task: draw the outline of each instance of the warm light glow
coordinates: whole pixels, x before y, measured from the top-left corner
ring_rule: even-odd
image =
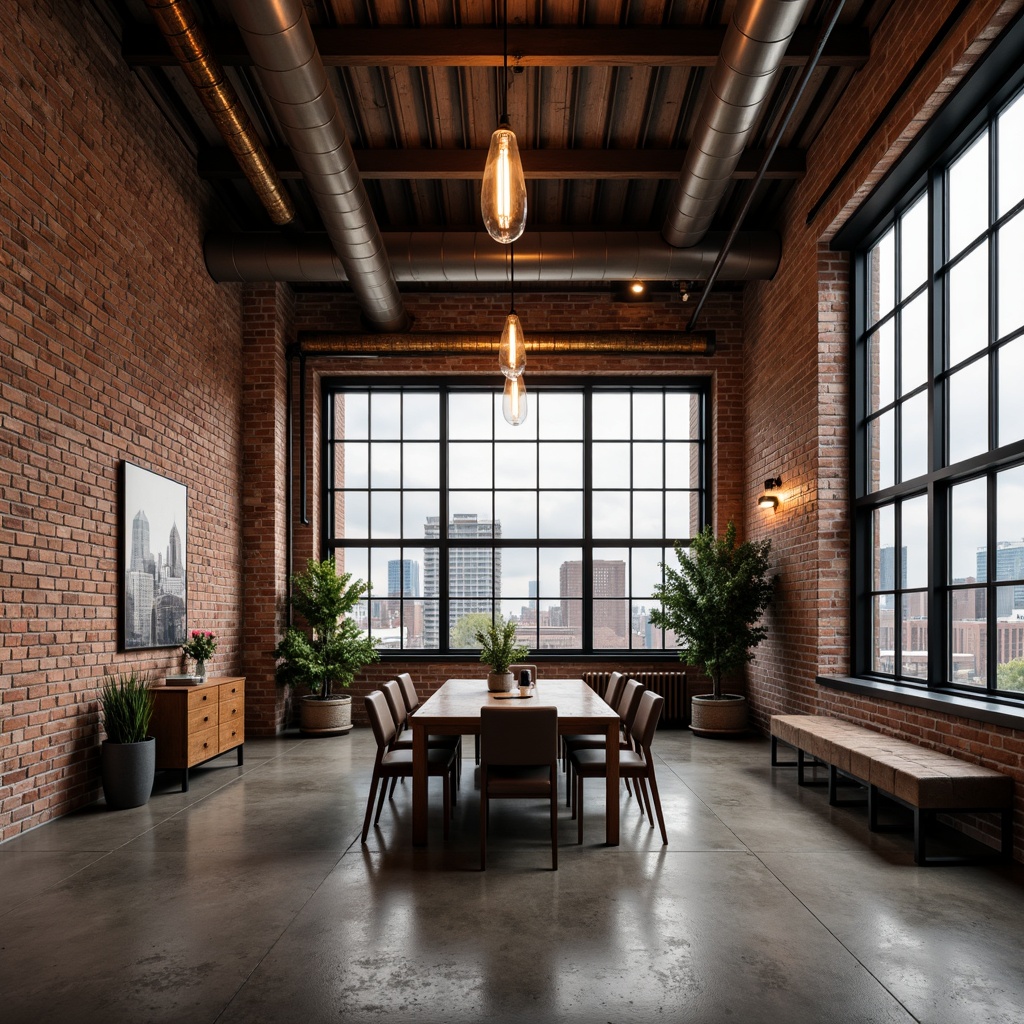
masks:
[[[759,497],[757,503],[759,508],[766,509],[775,509],[777,512],[780,501],[778,496],[770,492],[782,486],[782,481],[781,477],[774,477],[764,480],[764,492]]]
[[[511,426],[518,426],[526,420],[527,414],[527,397],[525,383],[523,376],[506,378],[502,401],[502,411],[505,419]]]
[[[776,508],[778,507],[779,501],[778,497],[773,495],[763,494],[758,498],[758,506],[763,509]]]
[[[503,244],[510,244],[521,236],[525,228],[527,209],[526,185],[515,135],[508,124],[501,124],[492,135],[484,172],[481,196],[481,212],[488,235]]]
[[[635,295],[640,295],[644,293],[645,289],[645,284],[641,281],[633,281],[630,285],[630,291]]]
[[[520,320],[514,312],[510,312],[507,317],[499,345],[499,363],[501,371],[506,377],[513,378],[520,376],[523,372],[526,364],[525,341]]]

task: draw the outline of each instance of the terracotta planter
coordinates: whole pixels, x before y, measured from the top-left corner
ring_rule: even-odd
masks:
[[[502,673],[490,672],[487,677],[488,692],[510,692],[516,684],[516,678],[512,672]]]
[[[114,743],[105,739],[101,746],[101,774],[104,796],[107,806],[112,809],[128,809],[146,804],[151,796],[155,779],[156,743],[154,737],[147,737],[144,741],[132,743]]]
[[[352,696],[345,695],[326,699],[309,696],[302,697],[299,703],[300,711],[300,730],[304,735],[323,736],[346,734],[352,729]]]
[[[697,736],[724,737],[742,735],[747,731],[748,704],[744,695],[726,694],[721,699],[716,700],[710,696],[692,696],[691,701],[691,721],[690,728]]]

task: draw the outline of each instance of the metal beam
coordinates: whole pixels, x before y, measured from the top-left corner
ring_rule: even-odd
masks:
[[[509,64],[513,67],[638,66],[712,67],[725,39],[725,27],[684,26],[663,28],[587,27],[581,28],[508,26]],[[503,64],[501,28],[319,28],[312,29],[324,65],[338,67],[379,66],[431,66],[498,67]],[[175,60],[160,33],[147,24],[125,27],[121,53],[131,66],[174,66]],[[869,35],[866,30],[849,28],[836,31],[818,65],[858,68],[865,64],[869,55]],[[217,58],[226,66],[251,66],[251,60],[236,29],[209,29],[207,34]],[[796,30],[781,66],[803,66],[812,51],[815,35],[813,26]]]
[[[537,180],[610,179],[668,180],[678,177],[686,155],[686,150],[521,150],[525,178]],[[379,150],[354,150],[356,163],[363,180],[480,179],[488,150]],[[199,152],[198,172],[206,180],[240,178],[241,174],[237,163],[227,148],[213,148]],[[805,172],[805,155],[803,150],[780,150],[775,155],[765,177],[775,180],[800,180]],[[272,162],[281,179],[299,179],[301,175],[294,157],[288,148],[271,149]],[[738,180],[753,178],[763,158],[763,150],[749,150],[742,155],[732,177]]]

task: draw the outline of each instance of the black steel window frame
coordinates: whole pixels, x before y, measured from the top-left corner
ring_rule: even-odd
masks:
[[[965,100],[951,105],[937,121],[945,129],[945,145],[937,147],[934,134],[923,142],[928,165],[919,160],[893,177],[903,186],[902,196],[894,196],[892,180],[888,184],[890,209],[865,231],[858,225],[859,238],[846,237],[841,243],[851,245],[852,312],[851,465],[852,523],[851,628],[851,670],[856,677],[979,700],[1019,704],[1024,694],[997,689],[997,590],[1017,581],[996,579],[996,482],[998,471],[1024,465],[1024,439],[998,445],[999,401],[998,350],[1024,335],[1024,325],[997,337],[998,232],[1001,226],[1024,210],[1024,200],[999,215],[997,184],[998,161],[996,119],[1024,90],[1024,69],[1016,62],[1010,71],[989,69],[984,102],[978,102],[979,87],[973,94],[969,117]],[[896,326],[894,402],[872,412],[870,405],[868,337],[919,293],[901,297],[899,219],[923,195],[928,205],[928,280],[927,473],[902,480],[900,417],[895,415],[893,442],[894,480],[890,486],[869,492],[870,461],[868,432],[870,421],[902,401],[898,378],[901,337]],[[903,632],[898,614],[894,626],[893,673],[880,672],[873,665],[873,600],[882,594],[891,596],[896,613],[902,609],[903,597],[920,589],[902,586],[899,565],[903,542],[900,503],[919,495],[926,496],[928,507],[927,558],[928,675],[924,681],[900,672]],[[947,185],[949,167],[987,130],[989,151],[989,208],[985,233],[948,258]],[[950,329],[947,298],[950,271],[980,245],[989,245],[987,337],[982,348],[947,366]],[[988,358],[988,450],[949,465],[947,447],[949,418],[947,381],[960,369],[981,358]],[[951,574],[951,494],[957,484],[985,480],[987,564],[985,582],[953,582]],[[955,682],[950,630],[954,593],[968,589],[983,590],[986,596],[986,686]],[[868,323],[871,286],[868,255],[876,243],[896,225],[894,309],[876,323]],[[872,526],[875,511],[891,504],[895,508],[894,556],[897,565],[890,588],[874,586]],[[1022,35],[1018,20],[1015,39]]]
[[[591,453],[594,441],[591,416],[592,396],[597,393],[627,392],[632,395],[648,392],[694,394],[699,400],[697,432],[698,458],[698,530],[710,522],[713,454],[710,432],[710,377],[601,378],[593,381],[577,378],[530,379],[530,395],[553,391],[577,391],[583,396],[583,527],[581,536],[552,538],[474,537],[471,543],[451,540],[446,534],[451,512],[448,506],[448,445],[452,442],[447,418],[449,394],[463,392],[500,393],[500,383],[493,377],[412,378],[408,377],[373,378],[332,376],[324,379],[321,388],[322,455],[321,492],[322,553],[325,557],[345,548],[363,549],[436,546],[439,550],[438,622],[447,624],[450,601],[448,565],[448,552],[455,547],[490,548],[580,548],[582,553],[582,630],[585,644],[578,648],[531,648],[530,660],[562,657],[630,660],[679,660],[676,648],[595,648],[593,644],[593,565],[595,548],[671,548],[676,538],[594,538],[592,528],[593,478]],[[347,539],[334,536],[333,502],[336,486],[332,448],[336,440],[332,397],[339,393],[369,391],[381,393],[437,393],[440,397],[440,455],[439,516],[442,534],[433,545],[424,537],[355,538]],[[381,649],[382,657],[403,660],[456,658],[475,655],[471,650],[449,647],[447,628],[441,628],[438,648]],[[634,600],[628,572],[626,603]],[[501,607],[501,594],[492,596],[494,607]],[[631,427],[629,441],[635,443]],[[677,538],[687,544],[690,537]]]

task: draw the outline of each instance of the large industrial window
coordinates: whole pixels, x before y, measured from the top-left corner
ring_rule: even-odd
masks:
[[[1024,98],[1018,93],[988,107],[891,212],[855,257],[856,331],[855,665],[858,674],[967,693],[1024,697],[1024,286]]]
[[[502,417],[500,388],[490,379],[482,384],[449,383],[441,385],[332,383],[325,388],[325,516],[327,547],[342,569],[371,582],[371,591],[358,613],[367,630],[380,640],[381,649],[441,654],[475,648],[474,632],[497,613],[516,621],[519,638],[537,652],[665,651],[667,638],[647,621],[654,589],[675,540],[687,543],[707,519],[706,385],[538,385],[531,381],[527,422],[511,428]]]

